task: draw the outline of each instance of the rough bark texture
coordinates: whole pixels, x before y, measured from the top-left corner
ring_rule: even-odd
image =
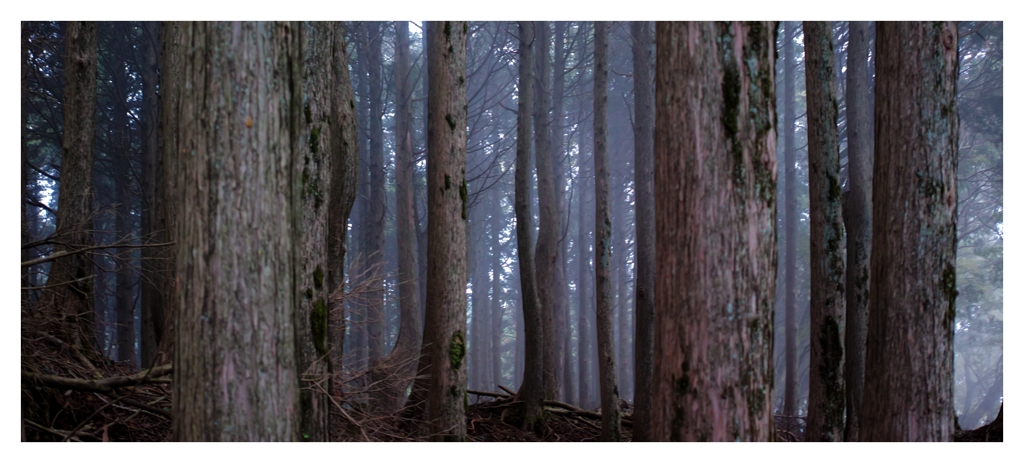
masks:
[[[293,118],[293,130],[302,136],[292,144],[299,154],[293,159],[301,169],[300,177],[294,181],[293,197],[299,198],[294,204],[297,209],[295,231],[298,236],[295,242],[298,272],[295,278],[295,323],[300,392],[300,418],[299,429],[303,441],[322,442],[329,440],[330,400],[327,396],[330,390],[330,372],[328,344],[328,329],[329,323],[328,300],[332,288],[326,277],[330,205],[329,198],[331,174],[331,132],[330,128],[333,54],[333,29],[327,22],[311,22],[303,24],[301,36],[305,70],[302,83],[302,118]]]
[[[595,278],[596,299],[595,304],[597,327],[597,344],[600,382],[602,418],[602,440],[616,442],[620,440],[620,415],[615,364],[615,348],[613,334],[611,268],[611,226],[609,210],[609,181],[607,143],[607,92],[608,80],[607,41],[610,24],[606,22],[595,22],[594,81],[594,122],[595,208]]]
[[[876,125],[873,204],[870,307],[861,434],[862,441],[951,441],[955,418],[953,404],[953,330],[955,321],[957,188],[956,183],[958,132],[956,88],[958,62],[957,29],[953,22],[879,22],[877,28]]]
[[[179,120],[179,142],[183,151],[177,184],[190,186],[179,191],[181,211],[177,225],[179,298],[174,365],[173,434],[177,441],[292,441],[298,439],[299,385],[295,348],[295,294],[294,205],[297,199],[296,119],[302,117],[301,94],[302,65],[297,23],[182,23],[185,40],[181,50],[186,52]]]
[[[641,442],[650,440],[651,392],[651,378],[653,373],[654,323],[655,228],[654,207],[654,101],[651,48],[653,40],[653,23],[644,21],[631,23],[631,33],[633,37],[634,87],[635,188],[636,258],[637,276],[635,301],[634,378],[635,384],[633,441]]]
[[[350,78],[343,22],[332,22],[332,64],[330,70],[333,80],[331,96],[330,152],[330,173],[328,201],[329,206],[327,240],[327,284],[331,291],[328,301],[328,343],[330,371],[337,374],[343,371],[343,350],[345,331],[344,305],[340,298],[344,289],[346,245],[348,222],[355,198],[358,167],[357,123],[354,94]],[[342,395],[342,381],[334,381],[330,393],[337,398]]]
[[[870,144],[873,117],[870,112],[868,61],[870,23],[851,21],[847,67],[846,103],[847,107],[847,128],[849,171],[849,190],[843,212],[847,232],[846,313],[845,348],[846,416],[844,441],[859,441],[860,419],[864,386],[865,346],[867,331],[871,244],[871,206],[873,150]]]
[[[159,22],[143,22],[144,31],[142,47],[144,51],[141,66],[143,92],[141,113],[142,145],[141,182],[144,208],[141,219],[141,235],[143,239],[158,243],[167,243],[165,206],[159,194],[163,192],[164,173],[159,158],[159,109],[157,93],[159,31]],[[165,250],[158,248],[147,247],[142,249],[140,293],[141,303],[141,326],[140,359],[142,368],[148,368],[156,365],[157,346],[161,342],[156,333],[156,320],[164,314],[163,301],[160,292],[168,275],[164,271]]]
[[[160,29],[160,100],[159,119],[160,127],[159,142],[161,155],[157,164],[158,176],[162,178],[158,183],[157,202],[162,208],[162,214],[155,219],[163,219],[163,231],[161,236],[167,243],[174,240],[179,206],[178,201],[178,172],[180,160],[185,154],[184,147],[179,145],[179,110],[183,88],[183,76],[186,51],[182,49],[186,38],[182,24],[177,22],[163,22]],[[153,317],[158,353],[162,361],[173,361],[175,342],[175,320],[179,286],[176,274],[176,258],[178,245],[174,244],[163,249],[162,270],[166,276],[162,281],[161,294],[163,313],[154,312]]]
[[[811,325],[810,372],[807,423],[804,441],[838,441],[842,439],[845,398],[842,363],[845,307],[844,290],[844,264],[841,246],[844,232],[841,209],[841,190],[838,131],[837,127],[838,109],[835,93],[835,79],[832,63],[833,59],[832,28],[830,22],[809,22],[804,22],[806,58],[805,64],[808,116],[808,141],[810,214]]]
[[[466,437],[466,285],[467,281],[466,266],[467,189],[465,178],[467,127],[466,98],[466,43],[468,26],[466,22],[433,22],[426,25],[429,82],[428,101],[428,240],[427,327],[432,333],[430,384],[428,396],[428,413],[432,440],[463,441]]]
[[[769,23],[657,23],[657,91],[655,135],[656,172],[657,272],[655,326],[654,404],[651,439],[661,441],[767,441],[772,439],[772,338],[776,255],[775,214],[776,176],[774,102],[775,24]]]
[[[525,403],[525,414],[522,428],[529,431],[537,430],[543,419],[543,388],[544,382],[542,353],[544,334],[542,330],[541,307],[537,292],[537,282],[533,257],[534,249],[531,236],[533,228],[530,208],[531,194],[530,182],[532,177],[530,151],[532,134],[531,117],[534,102],[533,53],[535,34],[533,22],[519,21],[519,78],[517,124],[517,143],[515,175],[515,207],[517,246],[523,317],[523,330],[516,332],[524,336],[524,356],[522,385],[517,394],[518,399]]]
[[[542,314],[543,348],[544,400],[558,400],[560,361],[558,351],[555,324],[555,301],[554,282],[560,221],[557,212],[553,168],[553,155],[549,114],[550,102],[550,34],[547,22],[540,21],[535,24],[536,38],[534,76],[534,90],[533,121],[535,137],[539,214],[536,250],[536,282],[552,282],[552,284],[538,284],[537,291]]]
[[[413,156],[411,124],[412,117],[411,106],[413,83],[410,76],[408,22],[395,22],[397,37],[394,66],[396,143],[396,215],[398,258],[398,277],[400,321],[399,333],[394,349],[378,366],[383,383],[380,388],[381,392],[379,405],[384,411],[392,412],[400,408],[405,400],[406,392],[415,377],[418,355],[421,349],[422,333],[419,315],[419,297],[417,270],[413,186],[414,161]]]
[[[796,149],[795,145],[796,125],[795,77],[796,69],[795,54],[796,22],[785,22],[786,38],[784,44],[784,96],[785,108],[782,125],[784,132],[784,199],[785,214],[784,235],[786,240],[785,261],[785,368],[783,414],[789,418],[798,414],[799,398],[797,338],[798,322],[797,318],[796,255],[797,196],[796,191]]]
[[[96,100],[97,48],[97,26],[95,22],[67,22],[66,27],[66,75],[63,105],[64,117],[60,183],[55,236],[62,244],[54,245],[53,253],[94,245],[91,229],[92,221],[93,179],[92,175]],[[48,285],[62,284],[53,288],[50,295],[53,306],[59,309],[66,321],[67,339],[75,345],[88,349],[96,348],[93,302],[93,265],[88,254],[78,253],[52,262]]]

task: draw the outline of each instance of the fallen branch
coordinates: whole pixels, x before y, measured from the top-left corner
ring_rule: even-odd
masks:
[[[511,396],[515,396],[516,394],[516,393],[501,385],[496,386],[501,389],[507,393]]]
[[[175,244],[175,242],[169,242],[165,243],[145,244],[116,244],[96,246],[90,246],[68,251],[59,251],[47,256],[42,257],[28,261],[22,262],[21,267],[27,267],[47,262],[71,255],[97,250],[120,248],[132,248],[163,247]]]
[[[68,432],[46,427],[24,418],[24,423],[36,429],[53,434],[66,440],[70,439],[80,442],[82,441],[76,437],[79,436],[83,436],[92,438],[100,441],[100,438],[90,433],[83,431],[77,431],[71,436]]]
[[[172,364],[167,364],[144,370],[132,375],[114,377],[96,380],[87,380],[51,375],[41,375],[22,371],[22,382],[41,384],[45,386],[64,389],[70,389],[82,391],[107,393],[112,392],[114,388],[149,382],[155,378],[171,374],[173,370]]]
[[[467,394],[468,393],[480,396],[499,398],[507,399],[512,397],[512,396],[504,394],[499,393],[479,391],[471,390],[467,390]]]

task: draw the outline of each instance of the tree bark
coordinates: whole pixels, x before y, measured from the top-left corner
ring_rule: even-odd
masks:
[[[595,22],[594,83],[594,161],[596,178],[595,183],[595,250],[597,345],[599,361],[602,420],[602,441],[616,442],[620,440],[620,412],[618,402],[618,388],[616,379],[612,308],[612,290],[610,278],[611,246],[611,227],[609,211],[609,184],[607,141],[607,90],[608,82],[607,39],[610,26],[609,22]]]
[[[160,24],[156,22],[143,22],[143,61],[141,67],[143,93],[141,113],[142,143],[141,181],[144,207],[141,219],[141,235],[144,241],[159,243],[167,242],[165,210],[166,206],[160,196],[164,189],[164,172],[160,162],[159,103],[157,92],[158,64],[161,58],[158,53]],[[158,345],[163,341],[157,334],[157,319],[164,315],[163,301],[160,292],[166,283],[167,275],[164,271],[166,251],[161,248],[143,248],[141,263],[142,276],[140,292],[141,304],[141,326],[140,359],[143,369],[155,365]]]
[[[651,22],[631,22],[631,33],[633,37],[632,51],[634,67],[634,113],[635,191],[636,257],[637,279],[635,286],[634,377],[635,384],[633,441],[642,442],[650,440],[651,392],[651,379],[653,371],[654,327],[655,226],[654,205],[654,99],[651,54],[653,32]]]
[[[466,370],[465,366],[466,332],[466,264],[467,188],[465,179],[467,123],[466,102],[466,43],[468,26],[466,22],[433,22],[426,25],[429,82],[428,103],[428,241],[427,326],[431,332],[431,363],[428,413],[432,440],[464,441],[466,437]]]
[[[804,22],[806,57],[805,62],[808,117],[808,147],[810,214],[811,326],[810,372],[807,423],[804,441],[842,441],[845,398],[843,371],[843,342],[845,310],[844,265],[841,247],[845,230],[842,223],[839,145],[837,123],[839,109],[836,101],[831,22]]]
[[[159,146],[160,156],[157,164],[158,176],[155,206],[162,207],[162,211],[154,211],[154,218],[162,223],[162,232],[156,236],[166,243],[174,240],[178,214],[178,174],[180,159],[185,153],[185,146],[179,144],[180,134],[179,111],[184,85],[184,75],[187,37],[182,24],[177,22],[163,22],[160,29],[160,73]],[[161,303],[155,306],[163,309],[161,313],[153,312],[154,329],[157,339],[157,349],[162,361],[173,361],[175,346],[175,319],[177,310],[179,285],[176,275],[176,258],[178,246],[176,242],[163,250],[160,270],[165,274],[161,287]]]
[[[871,208],[873,148],[870,144],[873,116],[870,112],[871,101],[869,96],[870,80],[867,67],[869,51],[869,22],[851,21],[846,75],[848,80],[846,90],[849,173],[849,192],[843,211],[847,231],[846,314],[845,347],[846,414],[844,441],[859,441],[860,419],[864,387],[865,345],[868,326],[872,212]]]
[[[179,292],[174,370],[173,434],[180,441],[293,441],[299,439],[299,373],[296,368],[295,311],[296,252],[294,248],[300,159],[296,150],[301,135],[295,129],[302,121],[302,67],[298,23],[182,23],[186,55],[179,112],[180,130],[178,141],[185,151],[178,175],[179,196],[181,212],[176,228]]]
[[[590,248],[591,242],[586,225],[589,217],[587,210],[591,208],[589,196],[592,190],[587,179],[593,174],[589,166],[583,164],[581,155],[580,175],[576,185],[579,192],[578,209],[578,241],[579,281],[577,289],[578,303],[577,308],[579,332],[578,352],[579,364],[579,405],[583,408],[588,409],[592,408],[593,390],[592,369],[593,343],[594,329],[590,315],[593,310],[590,299],[593,291],[591,281],[591,253]],[[581,140],[581,153],[583,152]]]
[[[55,237],[63,243],[54,245],[54,253],[94,245],[91,229],[92,221],[93,181],[92,169],[95,129],[97,54],[97,26],[95,22],[67,22],[66,27],[66,73],[64,93],[64,119],[60,182]],[[68,340],[74,345],[87,349],[96,349],[92,274],[93,266],[88,254],[78,253],[52,263],[48,285],[67,283],[52,289],[50,302],[69,321],[66,325]]]
[[[542,329],[542,308],[539,300],[531,235],[533,227],[532,222],[530,181],[532,176],[530,154],[532,131],[530,119],[534,103],[533,52],[535,36],[534,22],[519,21],[519,77],[517,127],[517,148],[515,174],[515,203],[517,250],[521,288],[520,292],[523,317],[522,331],[517,332],[517,337],[523,336],[524,349],[523,378],[517,397],[525,406],[523,429],[531,432],[540,429],[543,419],[544,381],[545,383],[543,349],[545,334]]]
[[[951,441],[954,427],[953,388],[953,329],[955,324],[957,191],[956,187],[958,124],[956,93],[958,57],[956,24],[951,22],[879,22],[877,29],[876,125],[874,177],[870,299],[861,441]]]
[[[383,36],[380,22],[368,22],[363,25],[367,31],[367,42],[364,48],[367,66],[369,113],[369,144],[368,151],[369,185],[369,208],[363,222],[365,226],[366,247],[363,251],[368,269],[380,269],[372,272],[372,287],[366,299],[365,314],[367,345],[367,365],[372,368],[384,356],[384,337],[385,319],[383,293],[384,232],[385,180],[382,121],[385,96],[383,89],[382,49]],[[375,396],[379,395],[379,388],[371,393]],[[375,381],[381,378],[373,377]]]
[[[571,327],[569,321],[568,283],[566,272],[568,216],[566,212],[565,183],[565,162],[566,158],[565,125],[563,120],[565,75],[566,71],[566,55],[563,49],[565,22],[554,22],[555,35],[554,46],[554,78],[552,84],[551,145],[552,173],[556,223],[556,256],[553,271],[553,299],[556,357],[560,382],[559,399],[573,404],[578,403],[576,399],[571,350]]]
[[[785,214],[784,234],[786,243],[785,257],[785,369],[783,415],[790,417],[797,415],[799,406],[799,381],[797,344],[798,324],[797,316],[796,257],[796,229],[797,221],[796,172],[797,160],[795,143],[796,125],[795,75],[797,70],[795,58],[795,45],[797,22],[785,22],[786,37],[784,43],[784,64],[783,99],[786,105],[783,118],[785,178],[784,182]]]
[[[768,441],[772,439],[772,321],[776,262],[775,209],[776,173],[774,111],[774,24],[770,22],[696,23],[658,22],[657,27],[657,90],[655,134],[656,172],[657,276],[655,299],[655,353],[653,403],[658,403],[652,417],[652,440],[664,441]]]

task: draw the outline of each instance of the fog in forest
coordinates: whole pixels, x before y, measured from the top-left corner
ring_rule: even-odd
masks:
[[[344,35],[358,139],[357,186],[344,240],[344,287],[328,296],[343,305],[330,316],[344,318],[341,370],[333,370],[336,397],[344,396],[352,419],[358,421],[357,410],[394,410],[389,390],[399,389],[398,405],[418,387],[412,383],[428,318],[428,55],[423,23],[416,22],[345,22]],[[595,302],[594,22],[542,22],[537,25],[533,72],[532,159],[528,179],[537,294],[543,311],[545,387],[554,387],[554,399],[588,412],[601,407]],[[516,223],[516,178],[520,76],[520,29],[515,22],[469,22],[466,31],[465,74],[466,133],[465,178],[466,308],[464,354],[468,406],[500,399],[522,387],[527,349]],[[159,157],[146,159],[149,141],[157,127],[147,106],[156,102],[154,78],[164,73],[160,33],[156,23],[100,22],[98,38],[91,228],[97,248],[88,254],[96,275],[92,278],[96,347],[108,358],[142,370],[154,366],[153,315],[146,311],[146,265],[164,257],[162,244],[171,241],[149,217],[149,170],[163,168]],[[958,22],[959,69],[955,100],[960,115],[956,181],[956,314],[954,332],[954,407],[961,429],[974,429],[992,421],[1001,410],[1003,388],[1003,22]],[[771,405],[777,428],[799,435],[808,410],[811,364],[811,267],[808,132],[804,31],[799,22],[781,22],[776,35],[775,98],[778,165],[776,197],[777,263],[773,335],[774,378]],[[623,413],[632,414],[636,390],[638,275],[638,189],[655,181],[636,168],[637,84],[633,28],[629,22],[613,22],[607,36],[607,140],[610,225],[610,297],[615,375]],[[25,21],[22,25],[22,97],[23,263],[55,253],[56,213],[60,191],[66,60],[64,23]],[[849,183],[846,101],[850,22],[831,23],[842,191],[845,204]],[[43,302],[52,262],[23,266],[22,305]],[[652,24],[641,46],[650,56],[644,85],[654,89],[655,44]],[[875,72],[875,25],[869,23],[867,71],[873,83]],[[328,196],[304,180],[317,172],[307,155],[301,194]],[[320,109],[304,100],[305,123],[315,125]],[[795,305],[796,332],[787,332],[787,305]],[[796,403],[786,405],[787,384],[796,384]],[[306,57],[306,74],[323,71]],[[786,165],[793,168],[795,185],[787,185]],[[414,323],[402,316],[411,301]],[[795,351],[787,350],[787,334],[795,338]],[[786,83],[792,81],[793,97],[787,100]],[[787,372],[787,355],[797,370]],[[785,111],[796,116],[789,127]]]

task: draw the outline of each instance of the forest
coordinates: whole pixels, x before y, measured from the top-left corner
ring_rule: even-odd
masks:
[[[876,442],[1003,441],[1003,22],[767,21],[758,22],[548,21],[153,22],[23,21],[21,27],[20,441],[587,442]]]

